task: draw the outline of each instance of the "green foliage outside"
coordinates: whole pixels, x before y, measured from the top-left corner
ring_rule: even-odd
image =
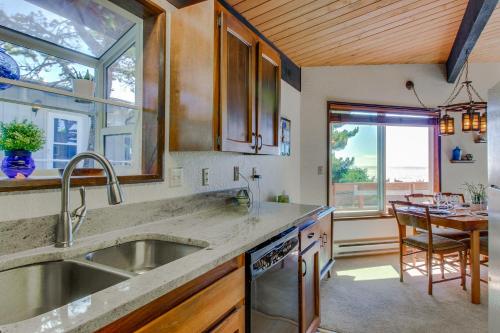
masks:
[[[359,126],[352,130],[340,130],[341,125],[333,125],[330,138],[330,144],[332,155],[331,154],[332,172],[332,183],[342,183],[365,182],[372,182],[375,180],[368,175],[368,169],[354,166],[355,161],[355,157],[339,158],[335,157],[335,151],[343,150],[346,146],[349,139],[357,135],[359,131]]]
[[[44,131],[36,125],[26,120],[22,122],[13,121],[9,123],[0,122],[0,150],[6,151],[21,150],[26,150],[32,152],[40,150],[45,143],[45,138]]]

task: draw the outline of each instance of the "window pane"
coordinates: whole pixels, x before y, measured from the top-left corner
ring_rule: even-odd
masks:
[[[95,77],[95,72],[94,68],[88,67],[77,63],[62,59],[31,49],[6,42],[0,40],[0,47],[4,48],[9,55],[16,61],[20,69],[21,80],[45,85],[68,90],[72,89],[71,74],[73,69],[81,73],[86,73],[87,69],[91,75]]]
[[[106,96],[109,98],[127,102],[135,104],[136,100],[135,90],[136,86],[136,51],[135,46],[132,46],[124,53],[111,65],[107,69],[107,87]],[[124,109],[107,105],[106,122],[106,126],[121,126],[133,124],[136,122],[136,113],[132,110],[124,111]]]
[[[386,200],[405,200],[404,195],[412,193],[432,193],[432,185],[430,181],[430,149],[429,128],[425,127],[393,126],[386,126]]]
[[[114,165],[130,166],[132,159],[132,134],[120,134],[118,135],[108,135],[104,137],[105,155],[111,162]]]
[[[72,1],[64,0],[0,0],[0,24],[8,28],[42,40],[98,58],[102,56],[111,46],[133,26],[133,22],[95,1],[89,0]]]
[[[56,168],[64,168],[71,158],[77,154],[77,146],[75,145],[53,144],[53,167]]]
[[[331,186],[330,190],[331,196],[331,200],[330,204],[336,206],[338,212],[354,212],[379,211],[378,168],[378,150],[377,146],[378,138],[378,129],[376,125],[347,125],[331,124],[330,133]]]
[[[70,143],[76,145],[77,141],[77,121],[56,118],[54,121],[54,143]]]

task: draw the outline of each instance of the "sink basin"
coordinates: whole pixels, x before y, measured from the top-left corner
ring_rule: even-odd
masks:
[[[203,249],[203,247],[166,241],[156,240],[139,240],[121,244],[89,253],[85,257],[87,260],[138,274],[144,273],[148,271],[176,260]]]
[[[15,268],[0,272],[0,325],[25,320],[50,311],[116,284],[127,279],[127,276],[102,269],[98,269],[84,263],[69,261],[57,261],[41,263]]]

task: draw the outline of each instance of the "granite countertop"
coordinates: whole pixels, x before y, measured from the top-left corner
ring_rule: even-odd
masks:
[[[132,278],[72,303],[33,318],[12,324],[0,325],[0,333],[19,332],[92,332],[118,319],[227,261],[241,254],[290,227],[299,223],[302,218],[324,210],[321,206],[293,204],[259,203],[249,212],[237,206],[232,205],[209,209],[181,216],[159,219],[154,222],[107,232],[87,237],[77,237],[73,248],[61,249],[51,246],[45,246],[0,256],[0,270],[38,262],[75,258],[91,251],[138,239],[151,239],[168,240],[203,246],[204,249],[143,274]]]

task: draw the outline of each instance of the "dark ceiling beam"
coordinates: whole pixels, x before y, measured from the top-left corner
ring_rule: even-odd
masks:
[[[447,75],[447,81],[451,83],[455,82],[468,56],[472,51],[483,30],[496,7],[499,0],[470,0],[467,7],[458,32],[448,59],[446,63]]]

